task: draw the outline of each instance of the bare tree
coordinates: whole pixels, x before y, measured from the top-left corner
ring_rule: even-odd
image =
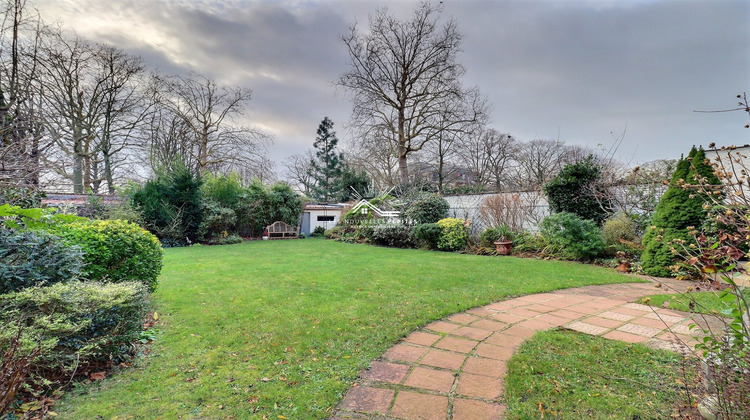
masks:
[[[103,173],[94,175],[95,180],[92,184],[93,191],[98,193],[100,179],[106,182],[108,194],[114,194],[115,190],[114,174],[116,170],[128,160],[126,153],[131,147],[134,140],[139,140],[140,127],[151,111],[154,103],[143,88],[145,67],[140,57],[129,55],[117,48],[105,45],[98,45],[95,56],[98,78],[102,81],[103,91],[99,108],[100,118],[95,133],[99,158],[92,163],[98,168],[100,163]]]
[[[539,189],[556,175],[568,161],[566,154],[569,150],[561,141],[536,139],[531,141],[522,143],[519,151],[518,160],[517,182],[520,188],[535,189]]]
[[[284,165],[286,169],[285,177],[289,184],[291,186],[305,196],[310,197],[315,183],[315,179],[311,174],[311,163],[315,156],[311,149],[304,153],[296,154],[290,156],[285,160]]]
[[[486,112],[486,103],[481,100],[475,101],[470,91],[461,87],[460,80],[466,69],[456,61],[461,39],[455,20],[449,20],[443,25],[439,24],[441,9],[423,1],[409,21],[400,21],[383,9],[369,18],[369,31],[360,33],[354,25],[342,39],[347,48],[351,62],[349,70],[341,76],[338,83],[351,92],[353,105],[352,125],[359,128],[359,137],[364,141],[387,140],[390,151],[397,159],[400,182],[408,182],[408,156],[422,148],[447,130],[455,130],[481,118]],[[455,103],[464,103],[467,112],[463,112],[446,121],[444,117]]]
[[[391,151],[387,142],[383,137],[378,135],[379,131],[375,130],[370,134],[374,137],[369,141],[359,142],[351,145],[346,154],[348,163],[355,169],[366,172],[375,185],[375,188],[379,190],[386,190],[397,184],[397,159]]]
[[[40,156],[50,144],[43,140],[43,127],[41,123],[41,107],[39,103],[37,55],[43,25],[39,16],[28,11],[24,0],[5,0],[3,6],[4,18],[0,27],[0,184],[3,188],[10,187],[20,187],[26,189],[40,189]]]
[[[191,167],[189,159],[191,146],[190,135],[191,131],[187,124],[179,117],[163,106],[157,104],[154,110],[150,115],[143,128],[147,131],[148,144],[147,151],[151,172],[156,173],[161,170],[172,171],[175,163],[179,162],[183,166],[189,168],[194,172],[198,171],[197,167]]]
[[[479,132],[486,119],[487,106],[478,91],[475,89],[467,91],[464,97],[447,103],[444,109],[439,113],[438,130],[434,139],[426,148],[436,162],[438,193],[442,194],[446,181],[458,176],[459,168],[451,163],[461,145],[462,138],[470,137],[474,132]],[[473,105],[467,107],[467,102]],[[480,113],[475,114],[478,109]]]
[[[219,171],[228,166],[244,167],[248,161],[262,162],[265,158],[265,144],[270,141],[269,137],[258,129],[240,126],[236,119],[243,115],[245,105],[251,100],[251,90],[243,88],[219,86],[216,82],[200,75],[192,74],[188,76],[160,77],[162,94],[161,100],[184,124],[182,128],[188,128],[187,139],[191,142],[186,150],[189,154],[188,158],[192,161],[199,172]]]
[[[514,183],[513,174],[518,163],[517,156],[519,149],[519,145],[511,135],[502,133],[494,129],[485,129],[477,132],[466,138],[459,151],[464,165],[471,169],[474,174],[475,182],[479,185],[490,187],[497,191],[516,187]]]
[[[43,104],[46,109],[44,123],[47,131],[56,144],[58,152],[47,157],[47,163],[52,165],[57,173],[72,182],[75,193],[82,193],[90,189],[94,181],[92,171],[92,162],[96,156],[96,131],[99,120],[99,106],[104,94],[103,80],[96,79],[95,45],[75,35],[69,38],[63,35],[59,29],[53,29],[48,32],[40,54],[42,77]]]

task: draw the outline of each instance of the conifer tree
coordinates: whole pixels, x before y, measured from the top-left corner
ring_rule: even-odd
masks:
[[[315,158],[311,160],[311,164],[310,175],[315,179],[315,185],[312,189],[313,195],[318,199],[326,202],[337,197],[341,189],[341,179],[343,167],[343,156],[336,151],[338,140],[333,129],[333,122],[326,116],[317,129],[317,136],[313,146],[316,149]]]
[[[681,158],[672,177],[667,190],[662,197],[653,214],[649,228],[643,238],[642,244],[645,248],[642,258],[642,265],[646,274],[656,276],[667,276],[671,274],[669,267],[673,264],[674,256],[672,250],[675,240],[691,241],[688,228],[692,227],[696,228],[700,226],[706,217],[707,211],[704,206],[708,199],[698,186],[722,185],[714,173],[711,165],[706,162],[705,151],[693,147],[687,158]]]

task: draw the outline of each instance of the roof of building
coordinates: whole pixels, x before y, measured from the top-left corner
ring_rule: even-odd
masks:
[[[314,203],[310,203],[305,205],[303,210],[341,210],[344,208],[344,204],[332,204]]]

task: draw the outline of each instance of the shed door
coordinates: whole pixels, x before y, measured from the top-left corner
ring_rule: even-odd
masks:
[[[310,225],[311,212],[304,212],[303,214],[301,226],[301,233],[306,234],[304,235],[309,236],[311,232]]]

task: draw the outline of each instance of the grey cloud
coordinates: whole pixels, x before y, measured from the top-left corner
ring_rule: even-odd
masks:
[[[454,16],[465,36],[461,58],[467,69],[466,84],[478,86],[494,105],[493,127],[522,139],[553,138],[589,146],[612,143],[610,132],[620,133],[627,125],[626,141],[621,150],[624,158],[636,162],[678,156],[693,144],[750,142],[750,131],[742,128],[749,118],[739,113],[696,114],[693,109],[723,109],[734,105],[734,95],[750,88],[750,2],[739,0],[719,1],[505,1],[443,0],[445,16]],[[403,18],[409,18],[416,1],[341,1],[263,2],[245,1],[161,2],[133,0],[106,3],[90,1],[74,10],[46,0],[39,2],[42,15],[48,9],[87,36],[121,45],[168,73],[196,71],[226,83],[247,86],[255,91],[248,119],[272,128],[277,135],[271,157],[275,160],[311,147],[318,122],[326,115],[335,121],[341,138],[347,136],[344,127],[350,111],[349,102],[332,83],[346,68],[347,56],[339,37],[355,21],[365,29],[368,15],[384,5]],[[99,28],[87,34],[85,21],[109,14],[123,16],[121,28]],[[162,33],[170,45],[137,42],[131,32],[148,29]],[[171,47],[180,51],[179,61],[170,56]]]

